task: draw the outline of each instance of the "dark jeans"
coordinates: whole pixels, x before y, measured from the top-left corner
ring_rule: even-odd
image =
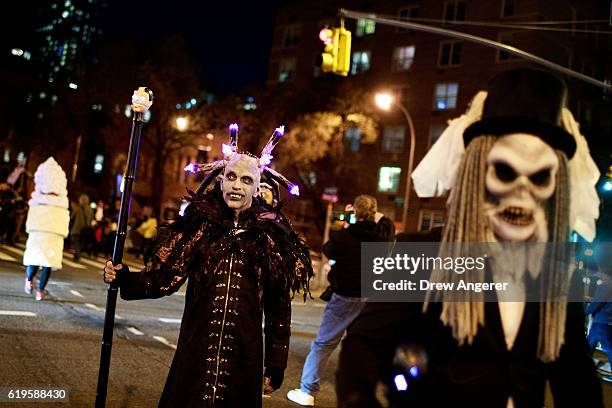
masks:
[[[612,325],[601,323],[593,322],[589,331],[588,338],[588,342],[592,352],[594,351],[597,344],[599,342],[611,365],[612,363]]]
[[[74,258],[75,262],[80,260],[81,246],[81,240],[80,235],[74,234],[75,235],[71,235],[71,241],[72,247],[74,251]]]
[[[39,279],[38,290],[44,290],[49,279],[51,271],[51,267],[41,267],[33,265],[28,265],[26,268],[26,276],[28,281],[32,281],[40,267],[41,273]]]

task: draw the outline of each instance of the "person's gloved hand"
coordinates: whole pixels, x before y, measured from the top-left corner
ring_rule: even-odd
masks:
[[[284,368],[272,367],[266,367],[264,374],[264,394],[268,394],[280,388],[283,382],[284,378]]]

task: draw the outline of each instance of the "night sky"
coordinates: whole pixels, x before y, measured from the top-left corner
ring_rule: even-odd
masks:
[[[205,86],[215,91],[226,92],[233,92],[245,85],[255,83],[264,84],[266,80],[269,49],[272,39],[277,1],[189,1],[185,0],[163,1],[158,0],[142,1],[129,1],[107,0],[107,7],[101,19],[101,24],[105,36],[134,38],[138,42],[153,43],[163,37],[179,33],[185,37],[193,53],[202,70],[202,81]]]
[[[267,72],[268,56],[274,28],[275,14],[279,0],[247,1],[241,0],[237,1],[175,0],[170,1],[154,0],[145,1],[139,0],[97,0],[106,3],[97,24],[103,31],[101,41],[125,38],[147,47],[154,45],[161,38],[179,34],[185,38],[202,70],[202,85],[209,90],[220,92],[234,92],[248,84],[265,84]],[[44,0],[27,0],[13,3],[12,12],[0,12],[0,45],[12,47],[25,45],[23,39],[32,36],[38,23],[36,11]]]

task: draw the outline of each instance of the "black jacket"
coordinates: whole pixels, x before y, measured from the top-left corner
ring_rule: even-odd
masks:
[[[424,347],[428,358],[428,370],[418,382],[408,383],[409,407],[473,407],[506,408],[508,397],[512,396],[516,408],[544,407],[545,382],[549,381],[555,407],[603,407],[601,389],[584,335],[583,305],[579,303],[568,303],[565,342],[559,358],[553,363],[546,364],[537,358],[537,349],[540,303],[527,303],[520,329],[512,349],[507,351],[497,303],[485,303],[485,326],[481,327],[472,345],[459,346],[452,336],[449,328],[442,325],[439,319],[440,305],[432,305],[426,314],[421,313],[421,303],[369,303],[349,328],[342,346],[337,381],[338,406],[342,408],[380,407],[374,396],[377,383],[382,381],[392,385],[394,370],[392,363],[396,348],[401,344],[416,344]],[[391,407],[405,406],[405,401]]]
[[[323,253],[331,260],[335,261],[328,275],[328,279],[331,285],[333,292],[346,297],[361,297],[361,243],[366,242],[387,241],[393,238],[393,224],[388,218],[384,217],[377,223],[370,221],[358,221],[347,228],[336,231],[331,234],[329,241],[324,244],[323,249]]]
[[[188,279],[183,318],[176,352],[160,402],[162,407],[228,407],[237,408],[261,406],[263,366],[277,377],[272,379],[279,386],[287,363],[291,320],[291,292],[307,286],[312,270],[308,251],[281,213],[256,201],[235,220],[232,211],[224,204],[218,188],[202,197],[193,197],[184,217],[161,230],[152,245],[152,260],[143,272],[123,273],[120,277],[121,298],[128,299],[156,298],[174,293]],[[265,345],[262,339],[262,313],[265,314]],[[265,347],[265,360],[261,354]]]

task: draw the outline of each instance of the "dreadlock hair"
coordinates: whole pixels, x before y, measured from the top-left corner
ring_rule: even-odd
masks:
[[[538,346],[538,357],[545,362],[553,361],[557,358],[564,341],[566,313],[566,299],[571,273],[569,260],[574,256],[558,244],[569,242],[569,184],[566,155],[559,151],[555,151],[559,161],[555,192],[549,201],[547,215],[549,238],[552,243],[547,249],[547,258],[554,261],[547,263],[541,286],[541,294],[546,301],[540,306],[540,318]],[[485,180],[487,167],[486,159],[498,137],[493,136],[481,136],[472,140],[467,147],[456,176],[456,183],[451,192],[448,209],[448,217],[441,240],[440,257],[458,257],[475,256],[471,252],[480,244],[494,241],[494,236],[490,223],[485,213],[485,201],[486,195]],[[453,336],[461,345],[465,343],[471,344],[478,331],[478,326],[485,324],[484,301],[484,293],[471,291],[461,294],[456,294],[445,292],[427,293],[423,308],[426,310],[430,301],[443,301],[440,319],[446,325],[451,327]],[[475,269],[464,275],[435,268],[431,276],[432,282],[452,282],[456,285],[461,280],[467,282],[483,282],[485,278],[485,270]]]

